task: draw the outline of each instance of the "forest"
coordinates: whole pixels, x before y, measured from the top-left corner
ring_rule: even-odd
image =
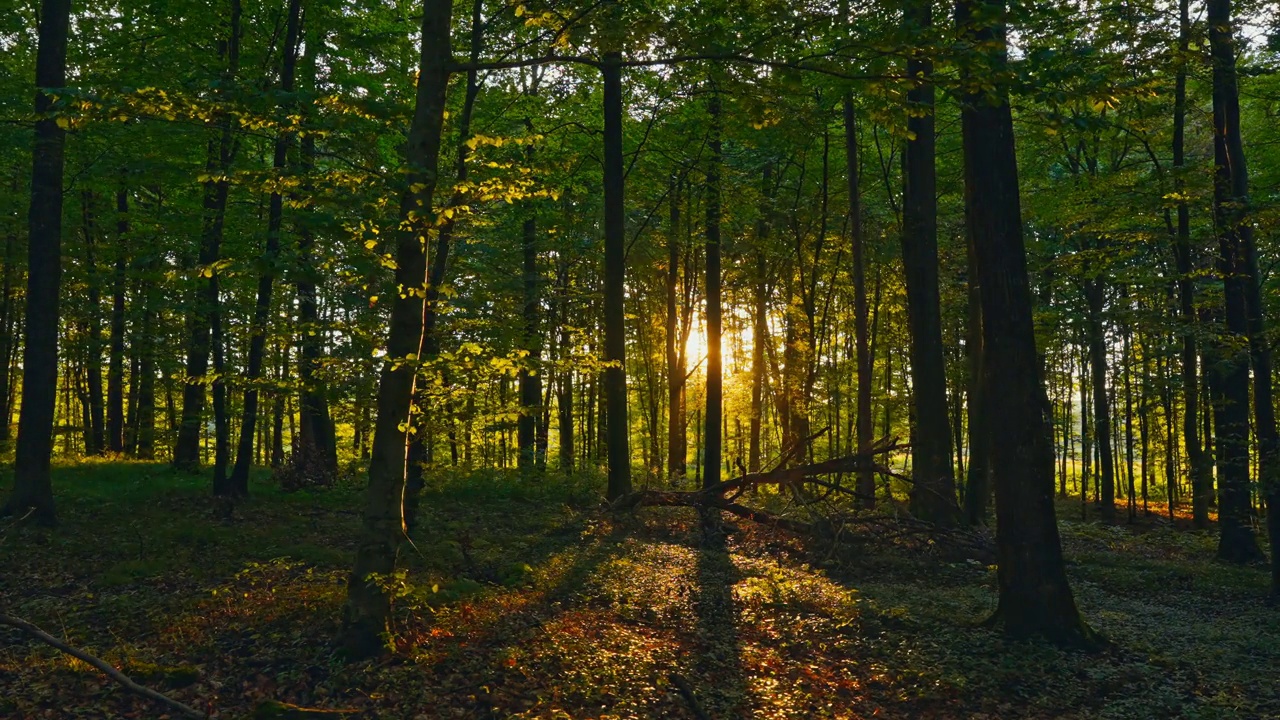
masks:
[[[1272,0],[692,0],[0,0],[0,717],[9,718],[1280,718],[1280,443],[1273,361],[1280,301],[1280,4]]]

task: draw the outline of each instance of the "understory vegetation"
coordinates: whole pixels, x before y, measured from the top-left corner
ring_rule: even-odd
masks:
[[[1212,560],[1216,535],[1170,524],[1160,512],[1118,525],[1078,521],[1079,506],[1065,502],[1059,510],[1068,573],[1083,613],[1114,645],[1098,655],[1066,651],[1038,641],[1012,642],[980,625],[995,609],[995,570],[986,560],[885,526],[877,535],[846,534],[807,543],[761,524],[727,522],[720,542],[705,541],[695,512],[686,508],[657,508],[629,516],[603,511],[596,477],[551,477],[532,483],[498,471],[428,479],[419,527],[401,554],[405,574],[390,579],[398,650],[392,658],[347,665],[333,651],[359,519],[357,483],[341,481],[330,489],[285,493],[261,477],[259,492],[228,515],[209,511],[206,480],[147,463],[102,462],[56,467],[62,526],[54,532],[28,525],[10,527],[0,538],[0,605],[100,656],[133,677],[217,718],[288,716],[288,705],[344,711],[332,717],[369,718],[925,717],[942,718],[1261,718],[1279,715],[1280,626],[1257,598],[1267,590],[1265,573]],[[157,718],[164,709],[123,690],[83,664],[33,641],[0,646],[0,716],[20,718]],[[766,506],[784,501],[766,494],[756,501]]]

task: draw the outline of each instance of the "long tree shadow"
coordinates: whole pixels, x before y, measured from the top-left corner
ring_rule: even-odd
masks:
[[[702,548],[698,555],[696,595],[693,599],[697,638],[700,650],[692,666],[697,679],[691,684],[677,675],[671,678],[698,718],[723,718],[744,717],[750,714],[749,694],[742,667],[742,643],[738,628],[739,614],[733,595],[733,587],[741,576],[730,555],[724,529],[717,514],[703,522]]]

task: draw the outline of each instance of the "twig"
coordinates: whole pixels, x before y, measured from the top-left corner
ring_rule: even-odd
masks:
[[[164,704],[190,717],[207,719],[208,715],[163,694],[138,684],[103,660],[66,644],[27,621],[0,613],[0,625],[7,625],[15,628],[62,652],[78,659],[94,667],[131,692]]]

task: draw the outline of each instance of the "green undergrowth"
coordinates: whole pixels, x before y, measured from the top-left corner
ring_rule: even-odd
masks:
[[[1267,579],[1260,568],[1233,568],[1213,561],[1213,534],[1176,530],[1143,516],[1135,525],[1082,522],[1065,507],[1061,525],[1073,585],[1083,614],[1115,647],[1095,656],[1059,650],[1039,643],[1010,642],[980,625],[994,609],[995,569],[979,560],[870,540],[840,547],[812,547],[744,521],[729,521],[725,535],[704,537],[695,514],[681,509],[646,509],[618,518],[602,510],[598,475],[522,480],[512,473],[434,474],[427,478],[419,522],[402,552],[404,572],[386,580],[394,587],[395,657],[345,666],[332,653],[362,501],[355,482],[289,495],[255,475],[252,497],[228,513],[211,502],[208,477],[177,475],[162,465],[118,462],[55,468],[61,526],[52,531],[0,522],[0,607],[106,659],[141,681],[219,718],[249,718],[266,702],[342,711],[352,718],[871,718],[1279,718],[1280,622],[1261,602]],[[163,708],[124,692],[81,662],[0,628],[0,717],[162,718]]]

